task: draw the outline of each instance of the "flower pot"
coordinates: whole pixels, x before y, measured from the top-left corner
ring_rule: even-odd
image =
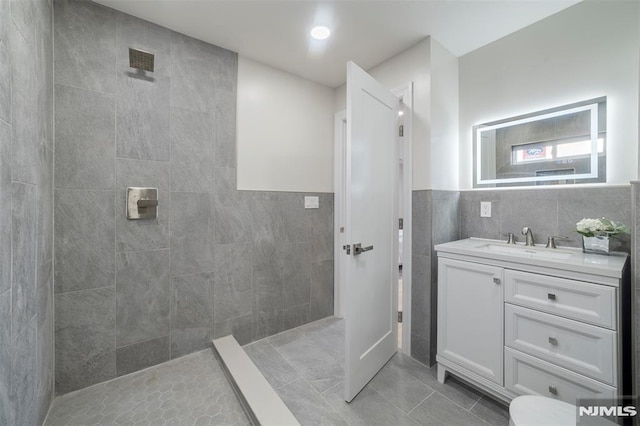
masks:
[[[610,236],[596,236],[590,237],[582,236],[583,246],[583,253],[591,253],[607,255],[611,255],[610,244]]]

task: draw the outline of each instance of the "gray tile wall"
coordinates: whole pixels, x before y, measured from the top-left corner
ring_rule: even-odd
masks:
[[[320,194],[320,209],[304,210],[302,193],[236,191],[235,119],[237,54],[87,1],[55,0],[56,144],[55,225],[56,393],[64,393],[206,348],[212,338],[232,333],[243,344],[333,314],[333,194]],[[127,186],[149,186],[159,188],[159,219],[151,221],[127,221],[125,214],[125,195]],[[128,65],[129,46],[155,52],[155,72],[146,79],[137,78]]]
[[[412,259],[412,315],[411,356],[428,365],[435,363],[436,347],[437,305],[437,258],[434,248],[435,244],[457,240],[459,236],[459,227],[458,214],[460,193],[456,191],[423,190],[412,192],[412,244],[413,248]]]
[[[460,238],[467,238],[472,236],[506,240],[506,233],[512,232],[520,242],[525,239],[521,232],[523,227],[528,226],[532,229],[536,243],[546,243],[547,236],[564,236],[570,239],[565,241],[559,241],[559,245],[581,247],[581,237],[575,230],[575,224],[583,218],[605,217],[631,225],[631,194],[629,186],[588,187],[567,188],[466,191],[461,192],[460,201]],[[480,218],[480,201],[492,201],[492,218]],[[619,240],[617,250],[630,252],[630,241],[628,236]]]
[[[630,186],[610,186],[594,188],[560,188],[465,191],[413,191],[412,268],[412,325],[411,356],[430,366],[435,360],[436,343],[437,293],[437,258],[433,247],[437,244],[462,238],[480,237],[506,240],[506,233],[513,232],[518,240],[522,241],[521,229],[525,226],[531,227],[537,243],[546,243],[547,236],[565,236],[570,238],[557,244],[575,247],[581,247],[581,236],[575,232],[575,223],[586,217],[594,218],[604,216],[631,226],[633,219],[638,221],[638,216],[632,214],[631,191]],[[480,201],[492,201],[492,218],[480,218]],[[617,250],[630,252],[632,239],[626,236],[617,241]],[[636,283],[640,282],[636,271]],[[636,230],[635,239],[639,235]]]
[[[48,0],[0,0],[0,351],[0,425],[42,425],[53,395],[53,147],[53,88],[52,3]]]

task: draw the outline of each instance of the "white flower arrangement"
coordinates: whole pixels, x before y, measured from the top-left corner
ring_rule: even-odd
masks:
[[[614,222],[609,219],[604,217],[596,219],[585,218],[579,221],[576,225],[576,231],[585,237],[604,236],[612,236],[627,233],[629,232],[628,228],[623,224]]]

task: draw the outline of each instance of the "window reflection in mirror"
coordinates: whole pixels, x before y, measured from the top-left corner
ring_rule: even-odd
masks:
[[[494,187],[571,184],[580,183],[606,183],[606,97],[582,102],[474,126],[474,187]]]

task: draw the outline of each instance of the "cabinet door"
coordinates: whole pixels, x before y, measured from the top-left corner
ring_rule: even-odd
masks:
[[[439,355],[499,385],[503,386],[503,268],[443,258],[438,258],[438,324],[437,351]]]

